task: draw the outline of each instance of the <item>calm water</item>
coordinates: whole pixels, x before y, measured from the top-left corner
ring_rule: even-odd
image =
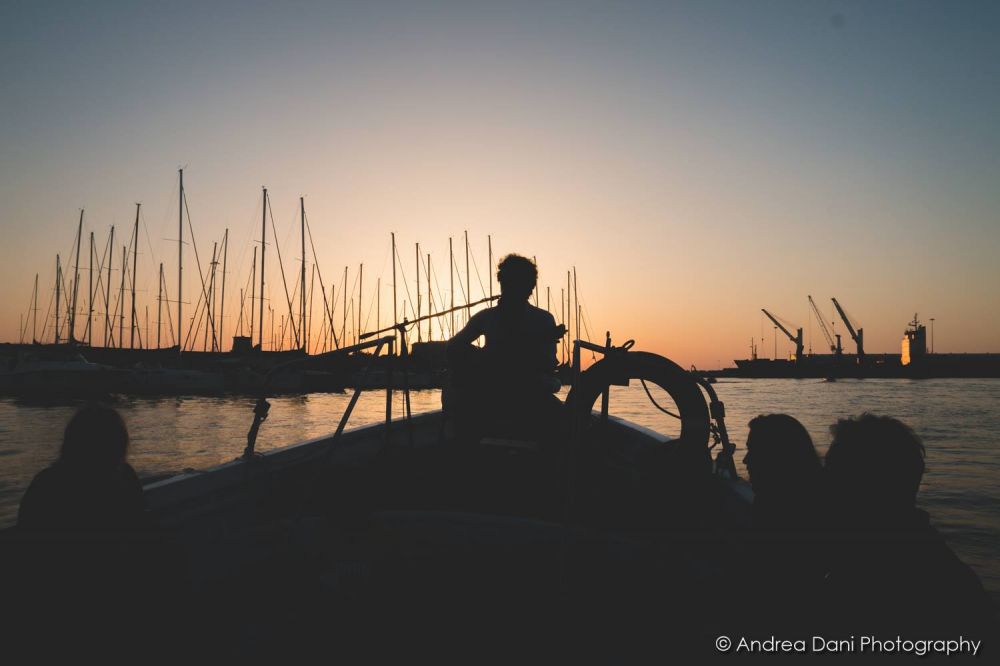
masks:
[[[721,380],[715,387],[727,407],[727,424],[734,440],[741,450],[750,418],[760,413],[783,411],[798,417],[809,430],[822,454],[829,442],[828,427],[836,418],[867,410],[900,418],[921,434],[927,449],[927,469],[919,501],[961,557],[975,569],[995,598],[1000,599],[1000,511],[1000,380],[844,380],[833,383],[816,380]],[[191,397],[151,400],[124,400],[118,404],[132,435],[131,461],[141,475],[206,467],[233,459],[241,453],[252,417],[252,399]],[[42,406],[0,399],[0,527],[15,523],[19,499],[34,474],[54,459],[64,426],[75,406]],[[257,447],[263,451],[332,432],[350,395],[312,395],[273,399],[269,418],[261,428]],[[677,422],[654,410],[640,387],[614,388],[610,412],[663,433],[677,435]],[[364,393],[349,426],[373,422],[384,418],[384,393]],[[414,391],[411,402],[415,412],[439,408],[439,391]],[[401,401],[397,395],[394,414],[401,414]],[[660,404],[671,404],[664,394],[656,396]]]

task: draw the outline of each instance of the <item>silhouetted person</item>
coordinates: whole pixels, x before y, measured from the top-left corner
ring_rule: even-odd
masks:
[[[826,523],[823,469],[809,434],[799,421],[786,414],[760,415],[750,421],[746,455],[744,460],[754,492],[753,523],[749,541],[750,551],[746,571],[749,591],[760,621],[765,624],[779,622],[784,630],[805,619],[802,609],[815,602],[823,575],[823,545],[819,537]]]
[[[114,409],[99,404],[81,407],[68,422],[58,460],[35,476],[21,501],[13,545],[14,593],[23,626],[18,638],[48,658],[64,650],[101,655],[131,654],[145,643],[166,634],[165,621],[170,621],[184,580],[177,559],[165,549],[165,542],[145,515],[142,484],[127,460],[129,437],[124,421]]]
[[[498,264],[497,278],[501,288],[501,298],[496,306],[479,312],[449,342],[447,350],[453,389],[445,399],[446,407],[454,413],[460,429],[471,437],[513,427],[523,435],[544,431],[555,416],[561,403],[553,394],[560,387],[554,373],[558,364],[556,345],[563,333],[551,314],[530,304],[529,299],[537,283],[537,268],[532,260],[511,253]],[[486,338],[482,350],[472,344],[482,335]]]
[[[112,407],[89,405],[78,410],[67,425],[59,457],[56,462],[36,475],[21,501],[18,517],[18,528],[34,530],[66,531],[71,537],[73,532],[92,531],[129,530],[144,526],[144,505],[141,484],[134,470],[126,461],[129,439],[126,427],[119,414]]]
[[[994,629],[994,607],[974,572],[960,561],[929,522],[928,514],[914,506],[924,470],[924,446],[913,431],[896,419],[866,413],[858,417],[840,420],[830,428],[834,437],[824,460],[831,491],[835,541],[825,585],[832,615],[845,632],[855,633],[877,629],[905,631],[923,630],[939,632],[958,631],[969,637],[970,632]]]

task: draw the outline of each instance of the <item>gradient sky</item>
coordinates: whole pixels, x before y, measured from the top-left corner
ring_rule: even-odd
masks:
[[[0,340],[17,340],[19,315],[27,312],[35,272],[41,273],[41,309],[51,297],[56,252],[67,262],[81,206],[102,249],[111,223],[127,234],[137,200],[144,209],[138,286],[140,303],[156,303],[156,262],[163,261],[172,293],[176,287],[176,168],[182,165],[202,263],[227,226],[232,236],[227,300],[248,280],[252,237],[259,233],[260,186],[269,187],[287,272],[296,271],[298,196],[304,195],[325,280],[340,285],[344,265],[365,262],[366,302],[378,275],[390,290],[389,231],[395,231],[412,286],[413,242],[431,253],[447,301],[447,239],[467,230],[484,282],[487,233],[497,253],[515,251],[539,257],[542,283],[558,291],[574,264],[594,338],[605,331],[686,364],[713,367],[747,355],[751,336],[764,337],[761,354],[773,353],[773,327],[761,324],[761,306],[805,327],[810,293],[830,316],[829,297],[835,295],[864,327],[868,352],[898,352],[902,331],[915,312],[935,319],[936,351],[1000,351],[1000,18],[995,2],[708,2],[356,3],[7,2],[0,4],[0,195],[4,240],[0,245]],[[269,298],[278,308],[285,298],[278,281],[270,281]],[[194,295],[198,277],[190,269],[184,290]],[[787,355],[791,345],[779,338],[778,355]],[[813,349],[824,347],[813,325]]]

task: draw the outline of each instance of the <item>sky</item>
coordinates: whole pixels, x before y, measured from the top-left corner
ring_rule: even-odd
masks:
[[[0,296],[0,341],[17,341],[30,326],[33,280],[39,273],[39,326],[52,305],[56,253],[72,279],[72,251],[81,207],[85,211],[80,308],[84,310],[89,232],[102,254],[112,224],[116,230],[112,285],[120,288],[121,249],[142,202],[136,289],[142,327],[147,305],[155,328],[159,262],[163,261],[168,299],[177,297],[177,171],[181,166],[202,272],[228,227],[226,337],[238,325],[238,294],[249,285],[252,247],[259,241],[262,185],[269,191],[278,241],[268,237],[267,302],[278,318],[289,311],[274,254],[280,249],[291,292],[300,266],[299,197],[303,195],[317,253],[306,252],[310,280],[315,262],[340,299],[345,265],[349,292],[356,294],[358,265],[364,263],[363,329],[374,328],[373,288],[381,279],[383,325],[391,309],[390,233],[395,232],[408,286],[415,289],[414,244],[433,257],[436,308],[449,301],[448,238],[454,238],[461,285],[465,289],[464,231],[473,257],[472,298],[488,290],[488,237],[496,258],[510,251],[538,257],[542,306],[549,286],[557,318],[568,269],[576,268],[587,336],[636,341],[636,346],[710,369],[747,356],[754,337],[763,356],[787,357],[793,346],[762,317],[762,307],[805,329],[808,349],[826,346],[809,317],[809,293],[831,322],[834,296],[864,329],[867,352],[898,352],[903,330],[914,314],[935,319],[935,351],[1000,352],[1000,82],[1000,6],[992,2],[502,2],[63,3],[6,1],[0,4]],[[201,288],[192,245],[185,246],[185,318],[193,312]]]

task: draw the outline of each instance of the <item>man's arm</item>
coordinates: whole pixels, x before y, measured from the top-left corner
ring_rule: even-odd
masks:
[[[484,323],[484,319],[486,311],[484,310],[474,315],[464,327],[449,340],[446,351],[446,354],[449,364],[453,364],[456,359],[461,356],[462,352],[472,345],[485,332]]]

